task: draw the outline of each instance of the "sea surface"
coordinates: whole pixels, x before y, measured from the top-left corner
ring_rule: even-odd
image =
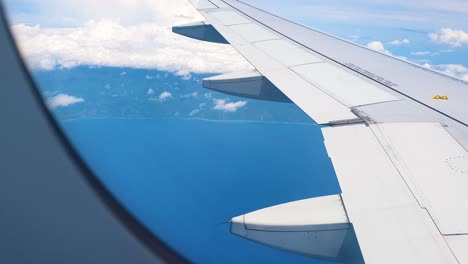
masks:
[[[146,70],[83,67],[72,70],[59,70],[35,73],[46,100],[61,92],[82,98],[84,102],[52,110],[74,146],[97,176],[122,204],[157,236],[195,263],[328,263],[322,260],[317,260],[264,246],[231,234],[228,222],[232,217],[267,207],[296,200],[339,193],[339,186],[330,160],[326,152],[320,128],[294,105],[248,100],[245,107],[234,112],[219,112],[213,108],[213,98],[220,98],[233,102],[245,99],[210,92],[201,87],[199,80],[205,76],[191,76],[191,81],[185,77],[159,72],[153,76],[165,76],[158,80],[150,79]],[[147,89],[154,89],[156,94],[168,90],[172,95],[171,101],[161,102],[152,99]],[[200,109],[198,117],[188,114],[196,107]],[[186,97],[196,92],[198,96]]]

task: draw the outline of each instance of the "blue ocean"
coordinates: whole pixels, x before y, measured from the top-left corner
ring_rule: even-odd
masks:
[[[128,210],[157,236],[186,257],[196,263],[329,263],[264,246],[231,234],[227,221],[236,216],[266,207],[296,200],[332,194],[340,192],[334,171],[325,149],[320,128],[293,104],[266,102],[233,97],[203,89],[200,80],[214,74],[193,74],[189,76],[179,76],[172,73],[153,70],[97,67],[80,67],[72,69],[61,69],[33,73],[47,101],[60,93],[81,98],[80,102],[71,105],[53,108],[53,112],[72,143],[98,177],[112,193]],[[244,101],[243,106],[233,111],[221,111],[215,108],[215,100],[223,100],[228,103]],[[160,97],[163,93],[170,94],[164,98]]]

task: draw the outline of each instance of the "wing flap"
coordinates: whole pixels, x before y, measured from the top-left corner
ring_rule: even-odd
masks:
[[[323,128],[326,148],[332,160],[342,191],[342,196],[350,221],[353,225],[366,263],[457,263],[450,249],[426,210],[421,208],[386,152],[370,127],[363,125],[352,125],[339,127]]]
[[[459,263],[468,263],[468,235],[457,235],[453,236],[448,236],[445,238],[447,242],[456,256]]]
[[[442,125],[429,123],[403,123],[399,124],[381,124],[372,126],[375,133],[381,135],[380,140],[390,157],[421,206],[427,209],[441,233],[445,235],[462,234],[468,234],[468,203],[463,203],[459,201],[468,201],[468,155],[461,145],[448,133]]]
[[[318,124],[327,124],[335,121],[356,119],[356,116],[346,106],[338,102],[319,89],[308,82],[289,69],[268,70],[264,75],[287,96]]]

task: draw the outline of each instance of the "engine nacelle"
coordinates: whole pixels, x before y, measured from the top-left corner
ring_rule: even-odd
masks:
[[[362,255],[360,251],[352,225],[349,221],[340,195],[331,195],[287,203],[263,209],[232,218],[231,223],[231,232],[236,235],[270,246],[297,253],[304,255],[334,260],[351,259],[362,259]]]

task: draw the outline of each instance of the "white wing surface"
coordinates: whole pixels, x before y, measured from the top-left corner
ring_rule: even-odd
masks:
[[[293,202],[264,209],[233,218],[230,229],[233,233],[258,242],[302,254],[347,262],[362,258],[368,263],[468,263],[468,83],[377,52],[286,20],[235,0],[195,0],[191,3],[207,20],[203,22],[172,28],[175,33],[201,40],[230,44],[255,67],[255,71],[226,74],[206,79],[203,83],[205,87],[230,94],[258,99],[294,103],[316,122],[322,125],[326,148],[331,159],[342,190],[341,194]],[[350,254],[353,243],[359,245],[363,257]]]

